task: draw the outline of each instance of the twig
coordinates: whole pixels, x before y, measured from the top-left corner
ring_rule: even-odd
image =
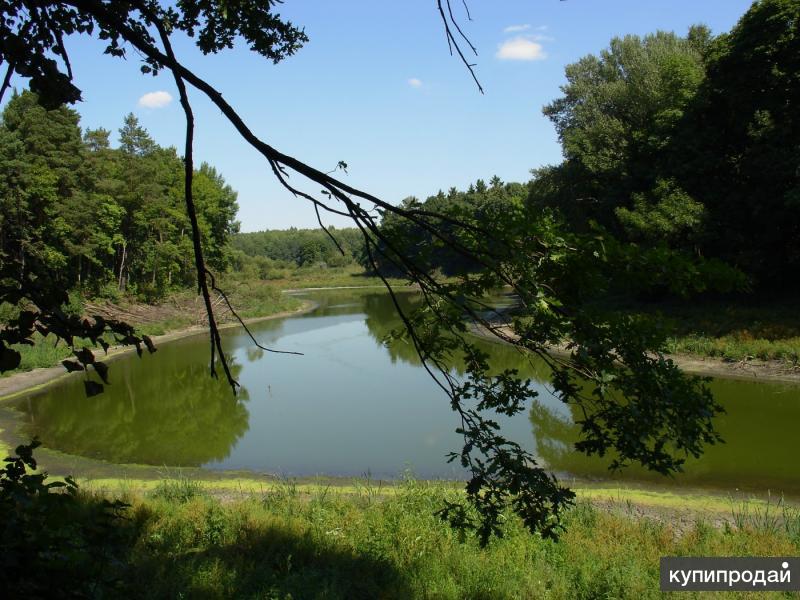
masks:
[[[265,351],[272,353],[281,354],[298,355],[302,356],[304,353],[291,351],[284,351],[267,348],[259,343],[254,336],[247,325],[233,307],[224,291],[217,287],[214,275],[206,268],[205,274],[211,278],[211,288],[221,296],[231,313],[237,320],[257,347]]]
[[[454,47],[463,64],[465,65],[482,95],[484,91],[481,85],[474,70],[475,64],[469,62],[466,58],[458,42],[453,34],[441,0],[437,0],[437,5],[451,52]],[[456,21],[452,20],[452,24],[467,42],[477,55],[477,52],[472,44],[461,31]],[[452,11],[450,11],[450,2],[447,0],[448,9],[452,18]]]

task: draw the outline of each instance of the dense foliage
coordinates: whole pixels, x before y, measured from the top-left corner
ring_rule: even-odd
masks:
[[[564,95],[545,107],[544,112],[554,123],[563,146],[564,163],[535,170],[529,202],[533,210],[552,206],[576,229],[585,231],[592,219],[625,239],[652,246],[662,245],[721,259],[741,269],[761,288],[795,285],[800,264],[797,241],[800,231],[800,129],[798,123],[800,95],[800,3],[796,0],[759,0],[730,32],[714,38],[705,27],[693,26],[684,38],[668,32],[612,39],[608,49],[567,66]]]
[[[401,253],[410,260],[437,269],[443,274],[450,275],[480,270],[486,266],[474,257],[460,251],[447,242],[460,230],[462,221],[473,220],[482,223],[504,223],[507,217],[514,214],[521,215],[527,191],[526,186],[515,183],[504,183],[495,175],[487,185],[481,178],[464,193],[452,187],[445,193],[441,191],[422,202],[414,197],[405,198],[401,205],[404,209],[439,215],[434,219],[437,233],[431,231],[416,221],[411,221],[391,213],[384,213],[381,225],[382,232],[392,241],[385,240],[379,243],[378,250],[373,256],[375,264],[382,273],[393,274],[404,272],[397,253]],[[362,253],[362,264],[367,268],[373,268],[366,253]]]
[[[33,93],[25,92],[10,99],[0,121],[0,170],[4,175],[0,184],[0,261],[16,261],[22,278],[29,272],[34,276],[57,278],[64,289],[80,288],[93,294],[126,291],[152,300],[163,295],[168,289],[187,286],[195,279],[189,221],[183,206],[183,164],[175,149],[160,147],[130,113],[119,131],[119,148],[111,148],[110,132],[103,129],[80,131],[78,113],[63,106],[50,110],[41,107]],[[238,229],[236,194],[213,167],[204,163],[195,173],[194,190],[203,240],[211,267],[225,269],[229,259],[228,243],[231,234]]]
[[[88,597],[105,597],[119,593],[118,567],[122,564],[126,535],[122,527],[121,514],[127,506],[120,501],[88,500],[80,497],[76,483],[69,477],[62,481],[48,481],[47,473],[39,472],[32,452],[40,443],[35,441],[30,444],[17,447],[16,455],[6,458],[0,476],[0,550],[4,558],[3,568],[0,572],[0,587],[7,598]]]

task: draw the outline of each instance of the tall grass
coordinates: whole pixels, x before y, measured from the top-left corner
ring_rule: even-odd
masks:
[[[744,297],[735,299],[691,302],[672,302],[648,307],[640,305],[627,308],[631,312],[639,312],[657,315],[669,333],[667,348],[670,353],[699,355],[734,361],[753,359],[782,361],[789,366],[797,366],[800,362],[800,316],[796,310],[794,300],[764,298],[761,302],[755,303],[753,298]]]
[[[755,338],[738,333],[716,337],[712,337],[704,335],[691,334],[679,337],[672,337],[668,340],[667,347],[668,352],[679,354],[691,354],[719,358],[728,361],[740,361],[753,359],[781,361],[791,366],[800,366],[800,337],[792,337],[784,339],[775,339]]]
[[[786,503],[783,497],[774,500],[770,494],[765,504],[754,504],[746,501],[732,502],[731,512],[733,525],[740,531],[755,531],[765,535],[776,536],[786,536],[800,546],[800,509]]]
[[[151,493],[151,497],[173,503],[185,503],[198,497],[205,495],[205,491],[200,481],[193,479],[184,477],[176,479],[163,479]]]
[[[165,483],[154,495],[133,498],[127,521],[132,530],[130,551],[122,575],[128,597],[277,598],[566,598],[660,598],[658,579],[659,557],[670,555],[792,555],[800,551],[795,525],[777,527],[754,524],[772,522],[750,512],[739,525],[717,528],[701,520],[676,527],[660,519],[634,518],[625,510],[602,510],[582,501],[566,515],[566,531],[557,544],[529,534],[516,518],[508,517],[503,536],[482,550],[473,536],[453,531],[434,514],[446,499],[455,500],[461,493],[449,485],[408,480],[395,493],[379,493],[375,483],[363,481],[352,495],[328,487],[307,495],[288,480],[263,493],[219,500],[193,482]]]
[[[3,372],[4,377],[18,371],[29,371],[36,368],[50,367],[56,365],[62,360],[72,355],[72,352],[63,341],[56,344],[56,338],[50,334],[46,337],[42,336],[38,333],[33,334],[34,345],[15,345],[14,348],[20,353],[21,357],[20,365],[15,371]]]

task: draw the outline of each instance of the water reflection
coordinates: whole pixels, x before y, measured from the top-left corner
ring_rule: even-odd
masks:
[[[715,380],[711,384],[712,391],[727,411],[714,422],[725,443],[707,447],[700,459],[689,457],[684,466],[684,472],[667,481],[674,485],[692,486],[761,492],[769,490],[774,494],[800,495],[800,463],[797,459],[796,423],[800,413],[797,386],[769,385],[747,381]],[[632,465],[616,475],[608,472],[609,458],[589,457],[574,451],[573,446],[578,439],[579,427],[574,423],[580,416],[577,408],[534,403],[530,415],[536,447],[535,453],[554,471],[566,472],[588,478],[634,480],[665,482],[663,477]]]
[[[25,430],[28,435],[37,435],[50,447],[83,456],[100,458],[119,463],[138,463],[158,465],[199,466],[213,460],[225,460],[238,440],[248,431],[249,415],[246,404],[249,396],[245,388],[235,399],[225,380],[209,378],[207,366],[208,347],[192,338],[163,346],[156,354],[139,359],[114,361],[110,370],[110,382],[104,394],[89,399],[80,393],[80,380],[34,397],[19,406],[27,410]],[[231,370],[237,378],[242,368],[232,356]]]
[[[716,426],[725,442],[707,448],[701,458],[687,457],[683,472],[670,479],[633,465],[613,474],[608,469],[613,453],[603,457],[587,455],[574,451],[574,443],[579,440],[580,428],[575,424],[582,416],[576,406],[568,406],[553,396],[547,387],[550,371],[546,364],[534,356],[520,352],[509,346],[474,339],[476,344],[490,355],[490,364],[496,369],[516,368],[522,376],[530,378],[538,395],[532,402],[529,414],[535,455],[553,471],[592,479],[637,480],[687,486],[704,486],[762,492],[768,489],[777,494],[800,495],[800,461],[796,461],[797,447],[794,425],[800,418],[800,390],[797,386],[733,380],[713,380],[710,385],[713,394],[724,406],[727,412],[716,420]],[[382,340],[397,324],[378,297],[365,304],[366,322],[375,340]],[[393,361],[400,360],[417,366],[420,362],[411,345],[394,343],[387,348]],[[455,372],[463,375],[463,364],[457,361],[452,365]]]
[[[257,362],[263,358],[264,354],[264,350],[258,347],[252,347],[245,350],[247,361],[251,363]]]
[[[386,294],[372,294],[364,297],[362,308],[365,315],[364,321],[371,336],[377,344],[384,346],[392,362],[402,361],[412,365],[421,365],[421,361],[411,341],[390,340],[392,332],[400,326],[401,322],[396,314],[394,304],[390,301],[386,303]],[[397,299],[403,310],[409,313],[421,303],[417,294],[398,294]]]
[[[457,423],[446,399],[422,368],[411,343],[384,341],[398,323],[390,297],[376,290],[338,290],[307,294],[320,305],[315,311],[294,318],[261,322],[252,328],[261,342],[268,346],[305,353],[301,357],[263,353],[239,330],[227,330],[223,338],[244,393],[234,400],[226,383],[207,376],[208,345],[204,335],[164,345],[156,355],[115,361],[110,372],[112,383],[102,396],[86,399],[79,379],[70,380],[17,405],[24,415],[26,433],[39,435],[45,445],[74,454],[120,462],[252,470],[293,475],[360,475],[369,472],[378,477],[397,477],[408,465],[421,477],[463,477],[460,466],[445,463],[445,454],[460,448],[461,439],[454,431]],[[800,388],[733,381],[713,381],[712,390],[728,412],[716,423],[727,444],[710,448],[700,460],[691,460],[673,484],[800,494],[800,472],[793,425],[800,420]],[[547,391],[548,369],[542,362],[511,347],[478,340],[496,370],[514,368],[531,379],[538,396],[527,415],[498,419],[506,435],[542,459],[552,470],[590,478],[609,479],[608,458],[587,457],[572,450],[578,434],[573,412]],[[621,478],[665,482],[660,476],[629,468]],[[412,293],[399,296],[408,309],[416,300]],[[452,364],[454,373],[463,373],[463,364]]]

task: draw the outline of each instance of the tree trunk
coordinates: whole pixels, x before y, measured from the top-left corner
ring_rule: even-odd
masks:
[[[118,288],[121,292],[123,289],[123,276],[125,265],[126,252],[127,248],[127,243],[123,241],[122,248],[122,255],[120,264]]]

